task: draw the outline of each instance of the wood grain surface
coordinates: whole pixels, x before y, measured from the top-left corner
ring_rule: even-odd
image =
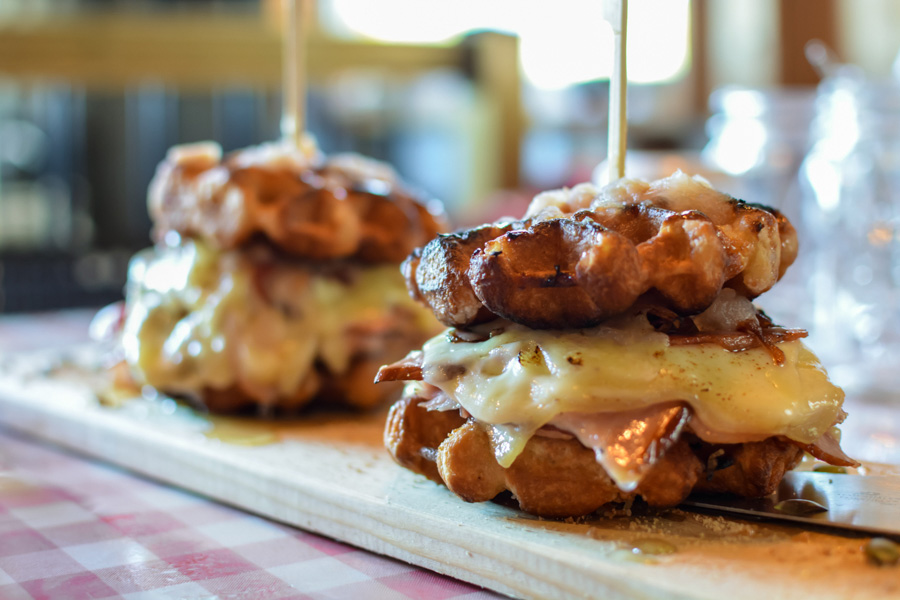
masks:
[[[271,422],[207,417],[165,398],[120,398],[113,407],[101,404],[94,389],[103,382],[94,372],[97,352],[88,348],[66,354],[37,354],[8,358],[0,364],[0,421],[6,426],[252,512],[520,598],[605,598],[777,599],[900,598],[900,567],[877,567],[867,563],[862,547],[868,538],[836,535],[786,526],[689,513],[677,509],[628,515],[622,510],[580,521],[541,520],[496,503],[466,504],[441,487],[395,465],[380,444],[384,415],[317,414],[301,420]]]

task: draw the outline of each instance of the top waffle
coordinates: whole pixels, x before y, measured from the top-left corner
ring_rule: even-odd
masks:
[[[409,257],[403,267],[412,295],[429,306],[445,326],[464,327],[500,316],[533,328],[567,328],[590,327],[625,310],[645,296],[683,315],[698,314],[711,305],[723,287],[731,287],[750,299],[764,292],[777,282],[797,255],[796,231],[785,217],[773,209],[740,201],[712,189],[705,180],[680,173],[652,183],[624,180],[602,189],[587,184],[537,195],[523,220],[497,223],[438,237]]]
[[[148,201],[156,239],[161,239],[171,232],[201,239],[219,249],[232,249],[262,238],[290,256],[307,259],[351,259],[366,263],[399,263],[412,249],[425,243],[440,231],[440,208],[415,196],[406,189],[389,166],[357,155],[339,155],[326,160],[314,149],[293,150],[277,144],[264,145],[235,152],[223,158],[218,144],[207,143],[173,148],[159,167],[150,187]]]

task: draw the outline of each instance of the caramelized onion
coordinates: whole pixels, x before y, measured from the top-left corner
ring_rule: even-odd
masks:
[[[789,329],[778,327],[761,327],[749,331],[696,333],[691,335],[677,334],[669,334],[669,343],[674,346],[707,343],[716,344],[730,351],[738,352],[761,346],[769,352],[776,364],[783,364],[785,359],[783,352],[775,344],[788,342],[807,337],[808,332],[802,329]]]
[[[777,344],[796,340],[808,336],[807,331],[800,329],[787,329],[774,325],[765,313],[756,309],[748,299],[731,289],[725,288],[710,307],[702,313],[691,317],[683,317],[665,307],[655,306],[648,308],[645,315],[655,330],[668,334],[671,346],[710,343],[719,345],[727,350],[738,352],[761,346],[767,350],[776,364],[784,364],[785,356]]]
[[[669,340],[671,345],[675,346],[704,343],[716,343],[731,351],[741,351],[773,343],[779,343],[791,341],[807,337],[808,333],[804,330],[798,329],[782,329],[778,331],[770,331],[764,332],[765,342],[758,336],[748,332],[720,332],[689,335],[670,335]]]

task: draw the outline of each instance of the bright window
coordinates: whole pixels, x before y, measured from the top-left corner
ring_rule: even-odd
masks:
[[[556,89],[582,82],[608,78],[612,70],[613,37],[611,28],[604,18],[604,3],[597,0],[480,0],[331,0],[321,5],[335,27],[349,33],[388,43],[448,43],[469,32],[488,29],[513,33],[520,37],[521,60],[524,76],[534,86],[545,89]],[[678,78],[687,72],[690,61],[690,0],[631,0],[629,4],[628,59],[629,80],[638,83],[664,83]]]

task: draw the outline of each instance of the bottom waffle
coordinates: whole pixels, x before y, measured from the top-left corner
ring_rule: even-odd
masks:
[[[476,420],[463,418],[458,411],[430,411],[421,405],[431,398],[410,395],[394,404],[387,421],[384,440],[390,453],[399,464],[447,487],[468,502],[489,501],[508,490],[524,511],[545,517],[569,517],[589,514],[611,503],[629,502],[639,497],[654,507],[679,505],[693,490],[736,494],[751,497],[765,496],[773,492],[785,473],[799,463],[803,453],[796,445],[777,437],[741,444],[708,444],[691,435],[683,435],[645,474],[635,490],[628,492],[620,490],[595,458],[595,453],[570,436],[536,435],[530,439],[521,454],[509,468],[503,468],[496,461],[488,433]]]

